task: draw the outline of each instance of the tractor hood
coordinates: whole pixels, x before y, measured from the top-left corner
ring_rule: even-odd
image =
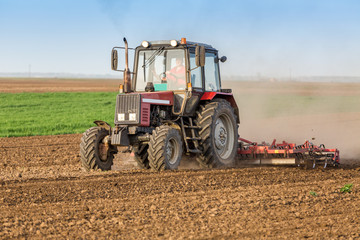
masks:
[[[117,96],[115,114],[115,124],[126,125],[132,125],[149,126],[150,122],[150,115],[151,105],[163,105],[172,106],[174,102],[174,92],[170,91],[163,92],[145,92],[141,93],[119,94]]]
[[[172,91],[167,91],[163,92],[151,92],[139,93],[141,96],[141,102],[145,104],[165,105],[173,105],[174,92]]]

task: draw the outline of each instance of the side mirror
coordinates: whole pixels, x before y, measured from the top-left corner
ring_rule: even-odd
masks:
[[[196,65],[199,67],[201,67],[205,66],[205,47],[203,46],[197,46],[195,50],[195,59]]]
[[[220,60],[223,64],[227,59],[227,57],[226,56],[222,56],[220,59]]]
[[[111,55],[111,69],[113,70],[117,70],[118,66],[118,54],[117,50],[113,49]]]

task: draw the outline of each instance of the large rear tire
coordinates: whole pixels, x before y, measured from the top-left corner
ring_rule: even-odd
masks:
[[[202,152],[197,156],[197,160],[202,168],[230,167],[235,165],[235,157],[238,146],[238,129],[235,116],[234,111],[229,102],[223,99],[215,99],[215,100],[205,105],[200,106],[200,109],[197,113],[196,124],[201,127],[199,134],[201,139],[199,144],[202,148]]]
[[[144,169],[148,169],[150,168],[149,164],[148,155],[148,151],[149,145],[147,144],[139,144],[139,146],[134,146],[134,151],[135,161],[136,161],[139,168]]]
[[[83,168],[88,171],[91,169],[111,170],[111,166],[113,165],[114,152],[115,154],[117,152],[116,147],[104,143],[104,139],[109,136],[109,131],[103,128],[99,127],[92,127],[86,131],[83,135],[81,139],[80,148],[80,157]]]
[[[182,139],[180,134],[178,130],[167,125],[163,125],[156,128],[150,137],[148,152],[149,164],[152,169],[159,171],[170,169],[170,170],[177,169],[180,163],[181,158],[183,149],[182,144]]]

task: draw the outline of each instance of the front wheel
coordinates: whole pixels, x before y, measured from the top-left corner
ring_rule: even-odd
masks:
[[[180,163],[181,158],[183,149],[181,136],[178,130],[167,125],[163,125],[156,128],[153,132],[150,138],[148,153],[149,164],[151,168],[155,170],[160,171],[168,169],[172,170],[173,169],[177,169]]]
[[[144,169],[148,169],[150,168],[149,164],[148,155],[148,151],[149,145],[147,144],[143,144],[141,143],[135,146],[134,145],[134,149],[135,161],[136,161],[139,168]]]
[[[91,169],[111,170],[111,166],[113,165],[113,161],[114,155],[117,151],[116,147],[111,145],[106,141],[109,136],[109,131],[103,128],[99,127],[92,127],[86,131],[83,135],[81,139],[80,148],[80,157],[83,168],[88,171]]]

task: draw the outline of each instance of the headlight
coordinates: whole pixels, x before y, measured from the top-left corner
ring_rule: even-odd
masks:
[[[149,42],[145,41],[143,41],[141,45],[145,48],[149,47]]]
[[[178,44],[179,43],[175,40],[171,40],[170,43],[171,46],[176,47]]]
[[[125,114],[123,113],[119,113],[118,116],[118,121],[124,121],[125,119]]]
[[[136,113],[130,113],[129,116],[129,121],[136,121]]]

